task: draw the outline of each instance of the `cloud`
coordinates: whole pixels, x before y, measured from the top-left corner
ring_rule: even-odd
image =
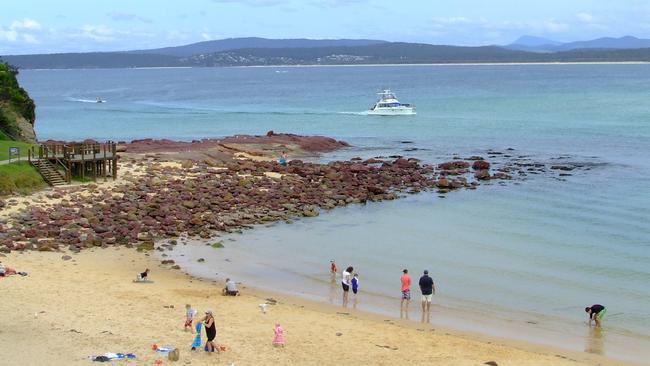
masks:
[[[583,12],[576,14],[576,18],[581,22],[586,23],[592,23],[595,21],[595,17],[592,14],[584,12]]]
[[[39,44],[40,42],[35,36],[28,34],[23,34],[22,36],[24,41],[27,43],[34,44]]]
[[[13,30],[41,30],[41,24],[34,20],[28,18],[24,18],[22,21],[20,20],[13,21],[10,27]]]
[[[547,35],[565,34],[572,27],[567,23],[553,19],[526,21],[491,21],[483,17],[475,18],[460,16],[452,16],[450,17],[439,17],[431,18],[431,22],[421,32],[432,39],[423,39],[427,42],[443,42],[448,44],[469,45],[496,44],[504,44],[524,34]]]
[[[2,41],[15,42],[18,38],[18,32],[15,31],[10,29],[0,28],[0,41]]]
[[[95,41],[102,42],[109,42],[115,40],[115,33],[113,29],[108,27],[104,25],[87,25],[89,24],[83,26],[77,34],[77,36],[91,39]]]
[[[40,23],[34,20],[25,17],[23,20],[16,20],[12,22],[10,26],[6,27],[0,25],[0,41],[13,42],[17,42],[38,43],[37,34],[43,29]]]
[[[183,41],[187,40],[191,38],[190,34],[186,32],[181,31],[177,30],[168,30],[166,36],[168,40],[175,41]]]
[[[542,27],[544,31],[551,33],[559,33],[567,31],[569,29],[569,25],[565,23],[558,22],[554,20],[547,20],[543,22],[542,23]]]

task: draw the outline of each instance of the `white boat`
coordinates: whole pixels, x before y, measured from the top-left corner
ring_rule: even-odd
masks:
[[[96,98],[96,103],[104,103],[104,99],[103,101],[99,96],[97,97]]]
[[[379,99],[377,102],[368,112],[369,115],[394,116],[395,115],[416,115],[415,105],[401,103],[398,101],[394,93],[387,89],[377,94],[379,95]]]

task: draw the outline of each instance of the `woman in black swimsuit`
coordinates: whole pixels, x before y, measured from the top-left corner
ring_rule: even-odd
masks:
[[[214,323],[213,312],[208,310],[204,313],[206,314],[203,320],[205,327],[207,339],[207,352],[213,352],[218,349],[213,342],[216,336],[216,327]]]

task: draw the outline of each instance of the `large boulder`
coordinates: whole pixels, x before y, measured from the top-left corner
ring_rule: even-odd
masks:
[[[474,175],[476,179],[481,180],[488,180],[491,178],[490,174],[488,170],[477,170]]]
[[[476,160],[472,165],[472,169],[475,170],[486,170],[490,168],[490,163],[484,160]]]
[[[469,168],[470,164],[467,162],[460,160],[454,160],[456,161],[451,161],[442,163],[438,165],[438,168],[442,170],[448,170],[465,169]]]

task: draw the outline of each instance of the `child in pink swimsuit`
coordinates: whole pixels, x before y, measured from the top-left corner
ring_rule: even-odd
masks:
[[[273,345],[277,347],[284,347],[284,344],[283,329],[279,323],[276,323],[276,325],[274,329],[274,334]]]

